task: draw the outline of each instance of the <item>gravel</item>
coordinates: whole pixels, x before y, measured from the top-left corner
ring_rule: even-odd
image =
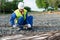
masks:
[[[1,38],[0,38],[1,40],[60,40],[60,14],[54,14],[54,13],[50,14],[47,13],[48,14],[40,13],[40,12],[32,12],[28,14],[33,16],[34,19],[33,19],[33,25],[34,27],[33,27],[34,28],[33,31],[28,31],[28,30],[22,30],[18,32],[16,29],[12,29],[11,27],[3,26],[3,23],[5,25],[6,24],[6,25],[9,24],[9,19],[11,14],[2,14],[2,15],[0,15],[0,26],[3,26],[3,27],[0,27],[0,29],[2,29],[3,32],[1,32],[1,30],[0,31],[1,32],[0,35]],[[8,32],[6,32],[6,29]],[[3,33],[2,35],[1,33]],[[13,30],[13,33],[12,30]],[[6,34],[5,33],[6,33]],[[9,34],[10,33],[10,34]]]

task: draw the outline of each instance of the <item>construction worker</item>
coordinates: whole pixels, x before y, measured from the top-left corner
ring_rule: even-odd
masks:
[[[19,2],[18,5],[18,9],[14,11],[11,15],[10,20],[10,25],[15,28],[16,27],[18,27],[19,26],[22,30],[24,26],[20,26],[23,25],[27,25],[27,28],[32,28],[33,24],[33,16],[29,15],[31,16],[28,16],[28,13],[26,9],[24,9],[24,2]]]

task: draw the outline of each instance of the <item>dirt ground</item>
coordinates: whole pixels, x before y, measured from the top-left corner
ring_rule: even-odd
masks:
[[[32,12],[28,14],[31,15],[32,15],[34,19],[33,20],[33,26],[35,26],[34,31],[25,31],[23,30],[18,32],[20,33],[16,32],[18,33],[12,35],[11,33],[8,37],[8,35],[6,36],[2,36],[0,39],[3,40],[60,40],[60,12],[51,12],[53,13],[47,12],[42,12],[44,13],[40,12]],[[4,14],[2,15],[0,15],[0,25],[1,25],[5,26],[2,24],[8,24],[9,23],[9,19],[11,14],[5,14],[7,15]],[[0,29],[2,29],[1,27]],[[7,29],[8,29],[8,28],[7,27]],[[10,30],[11,30],[11,29],[10,28]],[[9,33],[9,32],[8,31],[8,33]]]

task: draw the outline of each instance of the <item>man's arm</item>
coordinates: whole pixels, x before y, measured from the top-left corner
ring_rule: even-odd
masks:
[[[10,19],[10,25],[12,26],[16,23],[14,21],[16,17],[16,14],[14,13],[12,13]]]
[[[26,20],[28,28],[31,28],[31,24],[29,22],[28,16],[29,18],[28,13],[27,11],[26,16]]]

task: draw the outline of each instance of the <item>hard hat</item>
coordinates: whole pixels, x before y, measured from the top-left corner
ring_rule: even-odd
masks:
[[[24,3],[23,2],[19,2],[18,5],[18,9],[24,9]]]

